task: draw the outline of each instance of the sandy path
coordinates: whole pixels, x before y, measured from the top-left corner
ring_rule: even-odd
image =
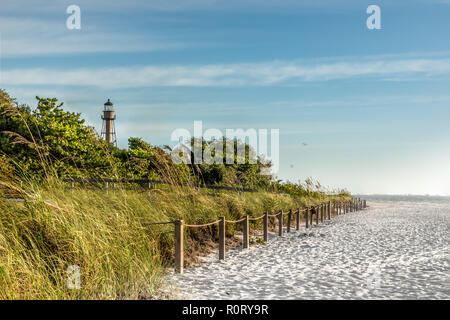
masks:
[[[304,228],[285,235],[281,238],[273,235],[267,245],[259,245],[244,251],[239,249],[227,252],[227,260],[219,262],[215,254],[207,258],[208,262],[199,267],[185,270],[184,275],[175,275],[168,277],[168,281],[176,284],[180,292],[179,298],[204,299],[372,299],[376,298],[389,299],[450,299],[450,265],[449,261],[450,247],[450,204],[415,203],[407,202],[370,202],[371,207],[362,212],[349,213],[335,218],[308,231]]]

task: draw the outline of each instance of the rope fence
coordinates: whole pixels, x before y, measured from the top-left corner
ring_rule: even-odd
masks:
[[[295,222],[296,230],[300,230],[300,221],[302,213],[304,214],[305,226],[307,229],[313,226],[313,216],[315,215],[315,221],[317,226],[319,223],[319,218],[322,224],[325,218],[330,221],[333,215],[341,215],[350,212],[354,212],[365,209],[367,206],[366,201],[359,198],[354,198],[350,201],[344,202],[330,202],[324,203],[318,206],[303,209],[297,208],[294,212],[292,209],[286,212],[280,211],[275,214],[270,214],[266,211],[262,216],[255,218],[250,218],[248,215],[238,220],[226,220],[224,216],[219,217],[219,220],[204,224],[197,225],[185,224],[183,220],[170,221],[166,222],[143,223],[144,226],[160,225],[165,224],[174,224],[175,228],[175,270],[179,273],[183,273],[184,265],[184,229],[188,227],[197,228],[204,227],[216,224],[219,224],[219,260],[225,260],[225,239],[226,223],[242,223],[243,237],[243,249],[249,248],[249,221],[256,221],[263,218],[263,239],[265,243],[268,241],[268,228],[269,217],[278,217],[278,236],[282,236],[283,232],[283,216],[287,215],[286,233],[290,233],[292,221],[292,216],[295,216],[296,224]]]
[[[194,225],[186,224],[183,226],[188,227],[195,227],[193,228],[200,227],[204,227],[216,224],[220,222],[220,220],[219,220],[209,223],[198,225]]]

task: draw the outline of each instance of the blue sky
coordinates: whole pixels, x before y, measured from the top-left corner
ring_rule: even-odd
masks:
[[[102,105],[109,97],[115,104],[118,116],[116,126],[119,146],[126,147],[128,136],[139,136],[155,145],[170,144],[170,135],[175,128],[193,129],[193,120],[202,120],[204,128],[280,129],[280,178],[297,182],[311,176],[330,188],[345,187],[353,193],[450,194],[450,130],[448,124],[450,113],[450,0],[381,1],[245,0],[213,1],[209,0],[159,1],[27,1],[19,0],[3,4],[0,14],[0,85],[21,101],[35,106],[34,96],[57,97],[72,111],[81,112],[90,124],[100,130]],[[66,9],[71,3],[81,7],[81,30],[68,30]],[[381,30],[368,30],[366,9],[371,3],[381,7]]]

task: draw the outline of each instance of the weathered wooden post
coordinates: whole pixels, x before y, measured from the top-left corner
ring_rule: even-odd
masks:
[[[299,230],[300,226],[300,208],[298,208],[296,212],[296,230]]]
[[[184,221],[182,220],[177,220],[179,221],[175,221],[175,268],[178,273],[183,273],[184,259]]]
[[[366,200],[363,200],[363,208],[366,208],[367,207],[366,202]]]
[[[291,232],[290,231],[290,227],[292,215],[292,210],[291,208],[288,212],[287,225],[287,233]]]
[[[319,207],[320,209],[319,205],[318,208],[317,206],[315,211],[316,217],[316,225],[320,224],[319,223]]]
[[[331,220],[331,201],[329,201],[327,206],[328,212],[328,220]]]
[[[243,248],[245,249],[249,247],[249,223],[248,216],[245,216],[243,222]]]
[[[321,223],[323,223],[324,219],[324,214],[325,204],[322,204],[320,208],[320,212],[321,216],[320,219],[321,217]]]
[[[308,226],[309,222],[309,208],[306,208],[305,211],[305,226],[307,230],[309,226],[309,224]]]
[[[219,260],[221,260],[225,259],[225,218],[226,217],[222,216],[218,219],[220,219],[219,226]]]
[[[267,242],[268,240],[268,212],[266,212],[264,213],[263,222],[263,238],[264,242]]]
[[[278,234],[280,236],[282,236],[283,226],[283,211],[281,211],[278,216],[278,223],[279,221],[278,225],[279,227]]]

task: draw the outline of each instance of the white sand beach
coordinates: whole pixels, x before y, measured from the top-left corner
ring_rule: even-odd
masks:
[[[238,249],[227,251],[226,261],[218,261],[217,253],[205,258],[206,262],[202,266],[186,269],[184,274],[170,275],[166,280],[177,288],[179,298],[198,299],[450,299],[450,202],[368,201],[370,207],[365,210],[335,217],[331,220],[307,230],[303,227],[298,231],[294,230],[280,238],[273,233],[267,244],[254,246],[246,250]]]

